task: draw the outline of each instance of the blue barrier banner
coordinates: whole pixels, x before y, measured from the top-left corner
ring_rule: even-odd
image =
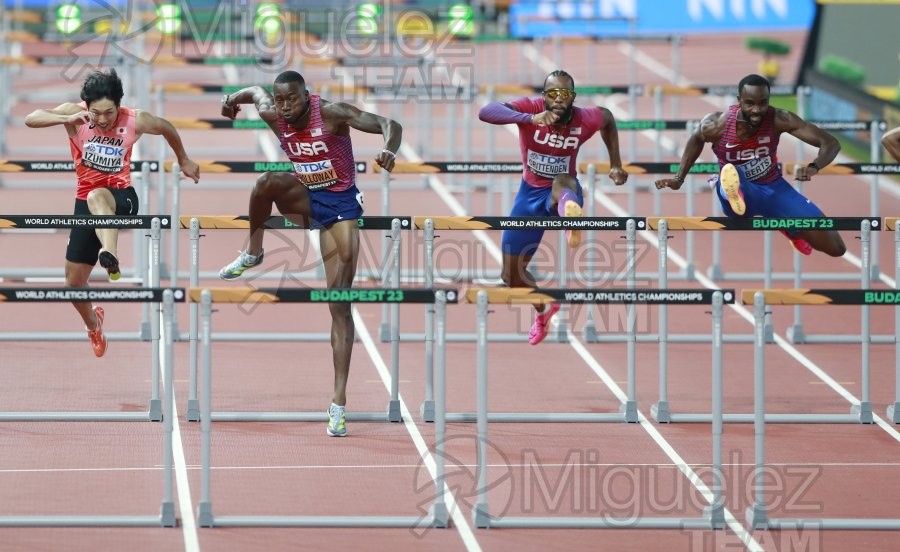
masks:
[[[510,8],[510,34],[514,37],[524,38],[549,37],[554,35],[571,36],[622,37],[632,33],[643,34],[677,34],[730,31],[766,31],[809,28],[816,8],[813,0],[536,0],[517,0]]]

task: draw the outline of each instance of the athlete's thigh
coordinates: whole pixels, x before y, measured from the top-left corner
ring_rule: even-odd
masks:
[[[523,180],[509,216],[515,217],[534,216],[549,216],[547,204],[552,193],[551,187],[537,188],[527,185]],[[542,240],[544,230],[507,230],[503,232],[501,246],[503,253],[511,255],[533,255]]]
[[[139,200],[136,191],[132,186],[121,189],[109,189],[115,202],[115,213],[118,215],[136,215],[139,211]]]
[[[329,287],[350,287],[355,276],[359,250],[359,229],[357,219],[337,222],[320,230],[320,247],[326,274],[327,283]]]
[[[102,246],[97,236],[94,228],[84,227],[74,227],[70,230],[65,257],[68,262],[85,264],[92,266],[96,264],[99,252]],[[85,200],[77,200],[72,214],[79,215],[91,215],[90,210]]]

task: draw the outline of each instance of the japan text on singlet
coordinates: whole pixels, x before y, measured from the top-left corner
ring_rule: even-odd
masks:
[[[724,133],[717,143],[713,147],[713,151],[718,159],[720,167],[728,163],[733,164],[746,180],[764,184],[769,183],[781,177],[781,169],[777,159],[777,151],[779,140],[779,135],[774,128],[775,108],[770,108],[763,116],[759,129],[755,135],[746,140],[742,141],[738,138],[736,128],[736,119],[740,109],[740,105],[732,105],[727,113]]]
[[[305,129],[299,131],[289,124],[279,115],[277,119],[281,147],[293,164],[295,175],[301,183],[307,186],[310,191],[325,190],[336,192],[347,190],[355,185],[355,167],[350,136],[340,136],[329,133],[324,124],[320,110],[320,97],[316,95],[309,95],[310,106],[309,123]]]
[[[77,181],[76,198],[86,200],[89,192],[98,188],[109,188],[120,189],[130,186],[130,160],[133,146],[136,140],[136,110],[120,106],[117,118],[113,125],[104,131],[90,123],[77,126],[75,135],[70,137],[70,148],[76,171]],[[87,109],[83,102],[80,107]]]
[[[542,188],[551,186],[553,178],[559,174],[568,174],[575,177],[577,169],[576,160],[580,147],[603,126],[603,112],[597,107],[584,108],[574,107],[571,120],[565,125],[542,126],[526,123],[517,124],[519,129],[521,154],[524,167],[523,180],[531,186]],[[522,113],[537,114],[546,111],[543,98],[536,98],[520,98],[508,103],[512,108]]]

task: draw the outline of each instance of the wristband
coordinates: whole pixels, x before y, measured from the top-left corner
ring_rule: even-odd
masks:
[[[813,168],[817,170],[818,171],[820,170],[819,166],[814,162],[811,162],[807,164],[808,169],[809,168]]]
[[[224,94],[221,101],[224,107],[231,107],[229,104],[230,94]]]
[[[683,184],[685,179],[683,176],[675,175],[673,178],[673,180]]]
[[[393,152],[389,150],[385,149],[383,149],[382,152],[388,154],[391,158],[395,159],[396,158],[396,154]]]

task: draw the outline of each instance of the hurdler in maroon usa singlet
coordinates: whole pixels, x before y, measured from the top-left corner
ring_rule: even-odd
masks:
[[[279,115],[276,120],[279,128],[279,138],[282,149],[293,164],[295,174],[299,181],[308,187],[311,192],[316,191],[342,192],[355,186],[355,166],[350,135],[340,136],[329,133],[325,126],[320,110],[320,96],[310,94],[310,108],[309,123],[304,130],[296,130]]]
[[[736,120],[740,109],[740,105],[732,105],[727,113],[724,133],[718,142],[713,145],[713,151],[718,159],[720,168],[729,163],[733,164],[746,180],[752,181],[760,184],[768,184],[782,177],[781,170],[777,157],[777,151],[779,140],[779,135],[774,128],[775,109],[771,108],[763,115],[759,130],[749,139],[742,141],[737,137]]]

